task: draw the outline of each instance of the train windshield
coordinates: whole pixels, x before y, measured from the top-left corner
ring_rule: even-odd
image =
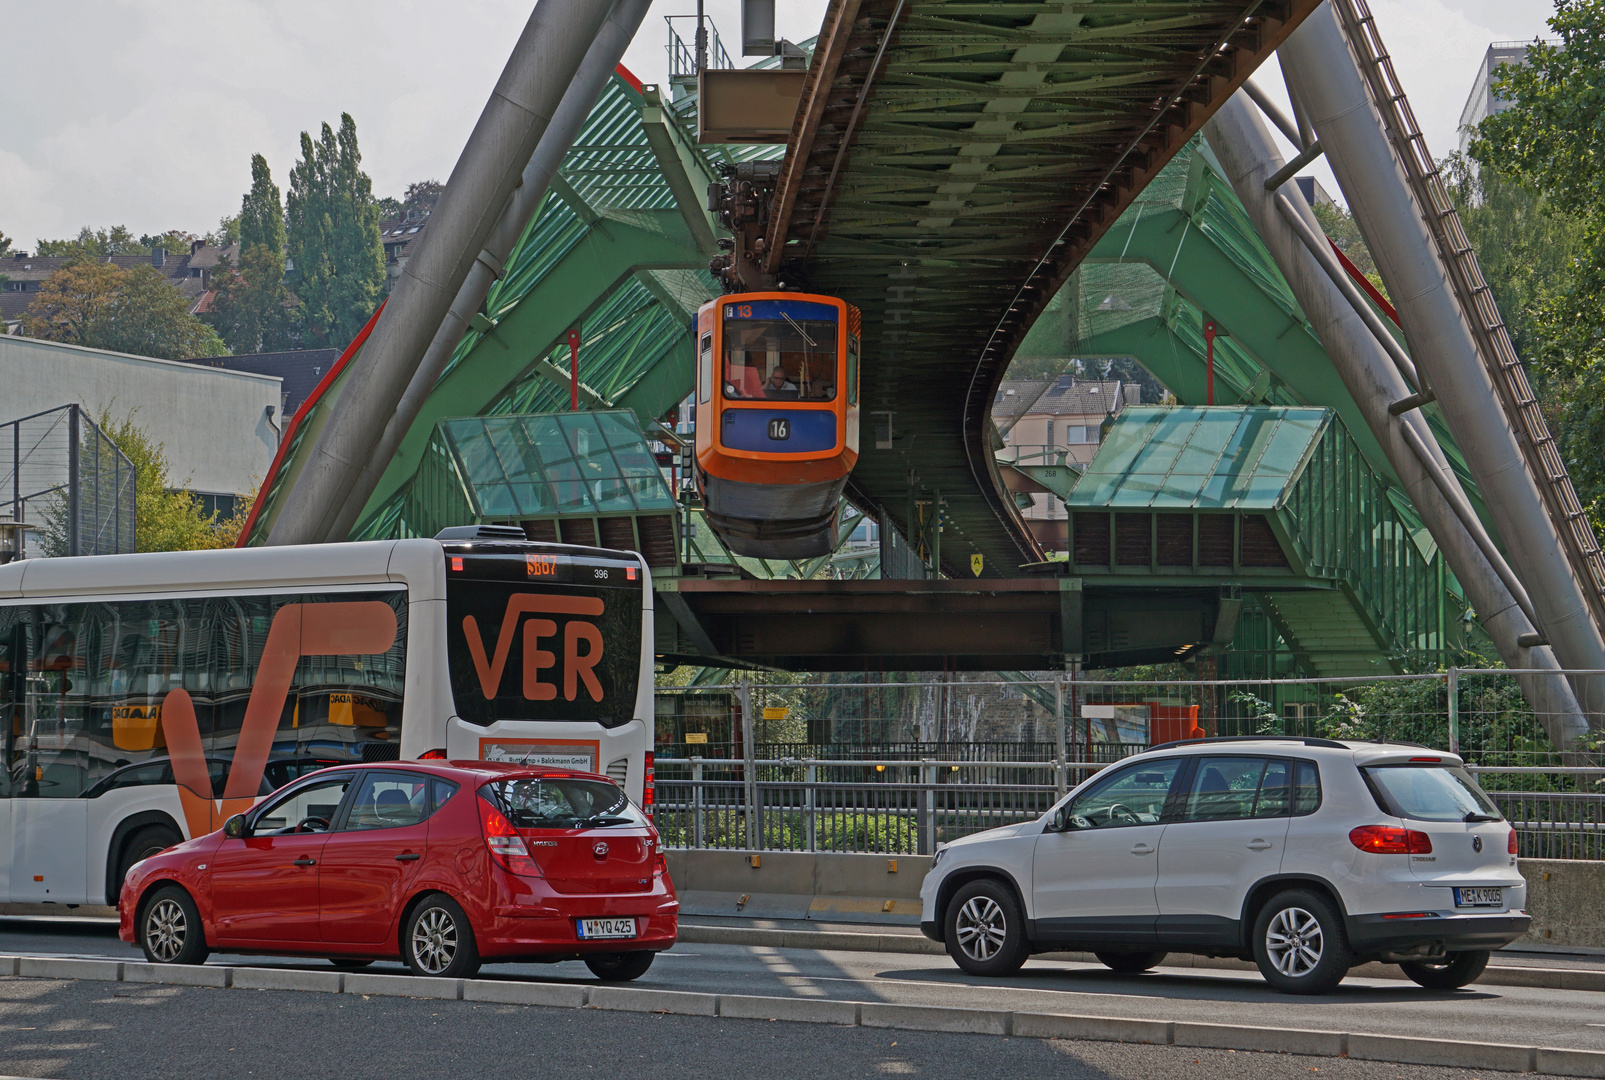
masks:
[[[770,400],[834,401],[837,389],[838,314],[836,307],[818,302],[767,300],[724,304],[723,335],[724,394],[727,399]]]

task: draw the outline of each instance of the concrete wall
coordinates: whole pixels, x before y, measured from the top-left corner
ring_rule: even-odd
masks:
[[[173,484],[201,492],[238,494],[247,493],[266,472],[278,445],[264,408],[274,406],[274,424],[281,424],[279,378],[72,346],[23,337],[0,335],[0,423],[76,402],[96,418],[105,409],[118,419],[133,411],[137,422],[164,446]]]
[[[1528,882],[1528,910],[1533,919],[1530,929],[1520,944],[1551,948],[1605,949],[1605,861],[1522,859],[1518,865]]]
[[[670,850],[665,855],[685,914],[719,915],[918,925],[920,910],[919,889],[931,862],[931,857],[837,853],[750,852],[730,850]]]
[[[920,856],[823,853],[753,852],[730,850],[670,850],[666,853],[671,875],[687,914],[807,919],[867,923],[918,924],[919,890],[932,859]],[[1605,950],[1605,861],[1521,860],[1519,867],[1529,884],[1528,909],[1534,920],[1529,932],[1517,945],[1559,950]]]

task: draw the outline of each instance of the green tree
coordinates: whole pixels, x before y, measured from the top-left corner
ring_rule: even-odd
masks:
[[[273,182],[266,159],[259,154],[252,157],[252,189],[243,197],[237,227],[241,249],[238,267],[218,274],[213,280],[214,295],[208,320],[235,354],[288,348],[292,299],[284,284],[286,233],[279,189]]]
[[[218,523],[201,514],[194,496],[176,485],[162,444],[138,423],[134,412],[115,420],[108,412],[103,412],[98,421],[102,429],[130,460],[136,469],[135,490],[135,545],[138,552],[194,550],[228,546],[228,536],[219,532]]]
[[[227,247],[240,242],[240,215],[226,215],[220,218],[217,228],[213,231],[208,233],[204,239],[210,245],[221,248]]]
[[[5,257],[9,255],[13,240],[0,231],[0,257]]]
[[[1529,360],[1545,392],[1545,402],[1578,489],[1596,530],[1605,526],[1605,168],[1605,28],[1605,0],[1558,0],[1549,24],[1561,40],[1559,44],[1534,43],[1523,66],[1502,65],[1495,94],[1512,105],[1482,121],[1471,143],[1470,155],[1484,170],[1522,187],[1535,198],[1540,211],[1560,223],[1559,232],[1574,229],[1576,249],[1564,271],[1543,280],[1524,316],[1529,343]],[[1497,265],[1500,255],[1488,243],[1479,247],[1479,256]]]
[[[445,185],[434,179],[409,184],[405,191],[402,203],[403,211],[417,217],[427,216],[434,208],[445,189]]]
[[[278,252],[283,252],[287,240],[283,208],[279,189],[273,181],[267,161],[262,154],[254,154],[251,160],[252,185],[250,191],[243,197],[238,222],[238,239],[243,251],[261,245]]]
[[[285,262],[283,253],[260,243],[243,251],[238,266],[220,270],[212,279],[213,299],[205,318],[233,353],[241,354],[290,348],[290,332],[293,315],[290,293],[283,284]]]
[[[63,257],[84,256],[92,258],[102,258],[117,255],[150,255],[150,249],[135,238],[126,226],[119,225],[106,229],[96,230],[86,226],[81,229],[77,237],[69,240],[38,240],[36,255],[50,257]]]
[[[149,253],[159,248],[171,255],[182,255],[188,253],[193,243],[200,238],[191,233],[176,229],[171,229],[159,234],[144,234],[139,239],[139,245]]]
[[[1584,240],[1581,224],[1574,216],[1552,212],[1538,194],[1488,169],[1476,170],[1468,160],[1456,153],[1441,166],[1460,217],[1519,354],[1545,382],[1553,359],[1539,324],[1555,300],[1566,292]]]
[[[60,269],[46,280],[23,317],[23,332],[35,337],[165,359],[192,359],[227,354],[227,347],[211,328],[188,312],[188,301],[157,270],[145,265],[126,271],[114,265],[82,259]]]
[[[286,202],[289,258],[294,268],[293,287],[300,300],[299,322],[304,340],[340,348],[348,344],[375,310],[383,296],[385,277],[383,249],[378,226],[379,208],[372,193],[371,179],[361,169],[355,124],[349,114],[342,114],[338,134],[325,123],[317,143],[304,131],[301,136],[302,159],[292,168]]]

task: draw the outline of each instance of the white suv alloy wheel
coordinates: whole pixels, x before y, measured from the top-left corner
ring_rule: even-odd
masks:
[[[956,918],[955,927],[958,945],[966,955],[979,962],[985,962],[996,956],[1005,942],[1007,930],[1005,915],[1000,905],[988,896],[974,896],[961,907]]]
[[[1280,973],[1291,978],[1308,976],[1320,963],[1324,949],[1323,933],[1320,922],[1315,915],[1300,907],[1289,907],[1277,912],[1266,928],[1266,951],[1272,963]]]

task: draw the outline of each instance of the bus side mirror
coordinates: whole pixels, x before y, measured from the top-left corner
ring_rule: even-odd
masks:
[[[237,814],[227,819],[223,827],[223,834],[229,838],[242,838],[248,834],[247,820],[244,814]]]

